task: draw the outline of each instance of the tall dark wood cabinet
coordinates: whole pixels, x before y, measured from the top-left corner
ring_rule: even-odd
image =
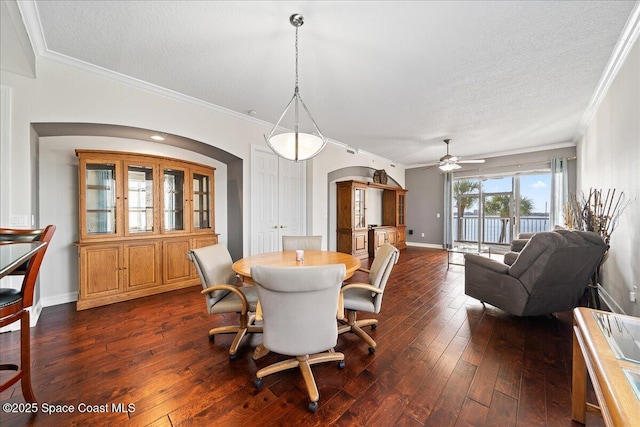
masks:
[[[385,189],[383,192],[383,225],[388,225],[396,227],[395,246],[399,249],[406,249],[406,196],[407,190],[401,189]]]
[[[350,180],[337,183],[337,250],[364,259],[374,256],[380,246],[387,242],[401,249],[406,249],[406,196],[407,190],[387,185]],[[367,188],[382,189],[382,225],[369,230],[367,216]]]
[[[348,253],[358,258],[366,259],[369,255],[368,250],[367,219],[366,210],[367,184],[362,182],[354,181],[337,182],[337,249],[339,252]]]

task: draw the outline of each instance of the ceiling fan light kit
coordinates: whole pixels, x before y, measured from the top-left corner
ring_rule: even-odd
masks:
[[[448,172],[459,169],[462,167],[459,164],[450,162],[449,163],[445,163],[440,165],[439,168],[443,171]]]
[[[302,100],[299,92],[298,81],[298,28],[304,24],[304,17],[299,14],[292,14],[289,20],[291,24],[296,28],[295,45],[295,87],[293,96],[287,105],[284,111],[269,134],[264,136],[269,147],[279,156],[286,159],[296,161],[307,160],[315,156],[326,146],[327,140],[322,134],[307,107]],[[276,134],[277,129],[293,105],[293,132],[285,132]],[[305,132],[301,131],[300,115],[306,115],[307,122],[310,123],[311,132]]]
[[[445,139],[444,141],[447,147],[447,152],[445,156],[441,157],[438,164],[440,169],[445,172],[450,172],[461,168],[460,164],[467,163],[483,163],[486,161],[483,159],[477,159],[463,160],[455,156],[449,155],[449,147],[450,139]]]

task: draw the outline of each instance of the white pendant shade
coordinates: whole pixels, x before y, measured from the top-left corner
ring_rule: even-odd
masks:
[[[267,141],[272,150],[279,156],[289,160],[297,161],[310,159],[321,151],[325,144],[325,140],[316,135],[305,133],[298,133],[298,148],[296,157],[296,134],[293,132],[288,132],[269,137]]]

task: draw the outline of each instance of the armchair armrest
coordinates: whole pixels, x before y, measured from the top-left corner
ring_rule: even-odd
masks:
[[[517,239],[513,239],[511,244],[510,249],[513,252],[521,252],[525,245],[529,242],[530,238],[519,238]]]
[[[382,290],[369,284],[359,283],[351,283],[342,287],[340,291],[341,293],[345,291],[345,290],[354,289],[363,289],[368,290],[374,293],[378,293],[379,294],[383,292]]]
[[[376,296],[373,294],[381,294],[383,291],[380,289],[369,284],[361,283],[350,283],[345,285],[340,289],[338,309],[337,317],[340,321],[344,319],[344,291],[352,289],[363,289],[371,292],[372,296]]]
[[[238,286],[226,284],[221,284],[219,285],[215,285],[202,290],[200,294],[207,294],[212,293],[216,291],[226,290],[234,293],[240,298],[242,305],[242,309],[241,313],[246,314],[249,309],[249,305],[245,295],[242,291],[240,291]]]
[[[507,252],[504,256],[504,264],[511,266],[516,260],[519,255],[519,252],[515,252],[511,251],[512,252]]]
[[[510,266],[496,260],[484,257],[479,255],[473,254],[465,254],[465,263],[470,263],[479,266],[497,273],[507,274]]]
[[[526,305],[529,294],[527,290],[519,280],[510,274],[511,267],[505,264],[495,260],[472,254],[465,254],[465,294],[472,297],[500,308],[512,314],[521,315]]]

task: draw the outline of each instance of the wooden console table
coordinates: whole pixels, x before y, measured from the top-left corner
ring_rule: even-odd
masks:
[[[634,385],[639,388],[640,378],[640,362],[637,335],[640,331],[640,322],[639,318],[579,307],[574,310],[573,358],[572,381],[572,419],[585,424],[587,412],[600,415],[607,426],[637,426],[640,421],[640,390],[634,391]],[[598,401],[598,406],[586,402],[587,382],[587,371]]]

